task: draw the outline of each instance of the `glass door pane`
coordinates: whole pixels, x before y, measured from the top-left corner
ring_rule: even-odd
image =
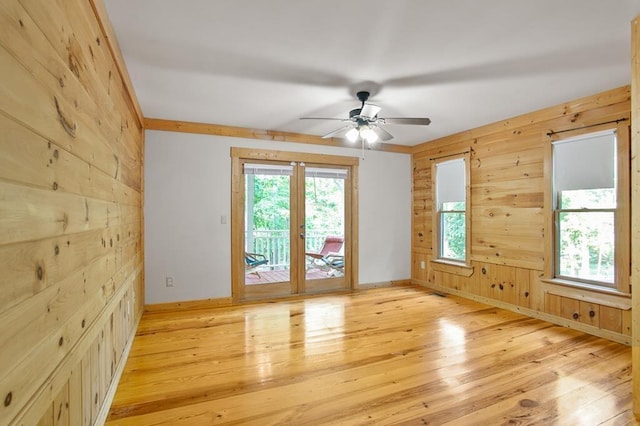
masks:
[[[285,164],[256,164],[244,163],[245,186],[244,227],[245,266],[244,285],[245,297],[255,297],[291,294],[291,186],[293,167]]]
[[[347,264],[345,254],[345,213],[346,199],[345,184],[348,178],[348,169],[332,168],[308,165],[304,169],[304,195],[305,261],[304,288],[305,292],[324,291],[345,288],[346,284],[345,273]]]

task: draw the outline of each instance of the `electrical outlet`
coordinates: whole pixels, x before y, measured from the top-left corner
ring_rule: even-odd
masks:
[[[426,265],[425,266],[425,261],[423,260],[421,261],[420,262],[420,267],[423,271],[425,269]]]
[[[166,287],[172,287],[174,286],[173,277],[166,277]]]

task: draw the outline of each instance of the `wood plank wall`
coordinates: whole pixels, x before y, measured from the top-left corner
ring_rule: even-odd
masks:
[[[632,113],[631,154],[632,159],[631,164],[631,203],[632,207],[631,222],[631,232],[632,236],[631,247],[631,270],[632,288],[640,289],[640,152],[640,15],[632,21],[631,28],[632,79],[631,84],[631,109]],[[633,312],[632,328],[633,332],[632,345],[633,400],[633,410],[637,420],[640,420],[640,310],[636,308]],[[640,306],[640,292],[633,290],[633,306]]]
[[[630,117],[630,87],[626,86],[415,146],[413,156],[412,251],[412,282],[417,283],[546,319],[629,344],[631,331],[631,311],[625,307],[600,304],[567,294],[561,295],[547,292],[541,280],[547,262],[552,259],[545,259],[545,187],[550,184],[545,178],[544,152],[550,141],[546,133],[596,124]],[[468,277],[447,266],[429,263],[433,255],[432,234],[433,198],[431,176],[431,158],[459,153],[471,149],[471,262],[475,271]]]
[[[115,58],[120,51],[113,44],[100,0],[8,0],[0,2],[0,289],[0,399],[0,424],[44,424],[69,425],[94,424],[105,409],[116,382],[115,378],[142,311],[143,301],[142,195],[143,129],[136,98],[127,88],[128,78]]]

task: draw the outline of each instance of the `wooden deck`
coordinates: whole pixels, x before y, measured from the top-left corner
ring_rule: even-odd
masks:
[[[248,285],[262,284],[282,282],[286,282],[290,280],[290,270],[264,270],[262,271],[258,271],[258,274],[254,273],[249,273],[245,274],[245,284]],[[310,280],[315,279],[319,279],[330,278],[332,271],[330,271],[318,268],[311,268],[306,270],[306,279]]]
[[[145,313],[111,409],[108,425],[137,425],[286,424],[297,425],[332,424],[425,424],[488,425],[499,424],[618,425],[634,423],[631,411],[631,348],[580,332],[452,296],[440,297],[423,288],[393,287],[336,295],[328,295],[215,309],[156,313]]]

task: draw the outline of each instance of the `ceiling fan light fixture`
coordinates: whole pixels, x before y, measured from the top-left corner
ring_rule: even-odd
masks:
[[[348,141],[353,142],[351,143],[356,142],[357,139],[360,133],[359,133],[357,128],[353,127],[355,128],[351,128],[345,135]]]
[[[362,126],[360,129],[360,134],[361,138],[365,140],[369,143],[374,143],[378,141],[378,136],[372,128],[368,126]]]

